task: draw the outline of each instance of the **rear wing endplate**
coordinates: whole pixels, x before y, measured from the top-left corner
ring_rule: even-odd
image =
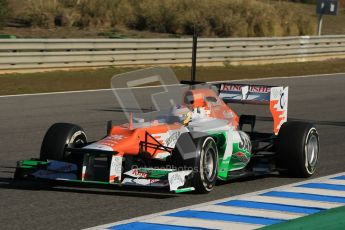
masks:
[[[280,128],[283,123],[287,121],[288,97],[288,87],[277,86],[255,85],[242,84],[226,83],[221,83],[216,85],[219,91],[219,97],[226,103],[256,104],[269,105],[270,111],[273,118],[274,123],[274,127],[273,132],[277,135]]]

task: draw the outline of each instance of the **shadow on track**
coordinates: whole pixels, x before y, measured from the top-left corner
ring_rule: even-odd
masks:
[[[174,194],[163,192],[152,192],[147,189],[144,191],[140,189],[119,189],[113,190],[95,187],[80,186],[67,185],[63,185],[63,187],[54,187],[57,186],[61,186],[56,183],[46,182],[30,181],[26,180],[20,181],[14,180],[11,178],[0,178],[0,189],[30,190],[34,191],[38,190],[42,190],[58,192],[67,192],[83,194],[111,195],[114,196],[122,196],[142,198],[164,199],[171,198],[179,196]]]
[[[272,173],[270,174],[254,175],[250,175],[237,178],[229,179],[231,180],[225,181],[217,180],[216,185],[217,186],[219,186],[232,183],[245,182],[255,181],[255,180],[267,178],[274,177],[283,177],[277,174],[272,174]]]
[[[165,190],[152,188],[130,187],[121,187],[110,185],[105,186],[97,185],[84,184],[62,181],[39,181],[26,179],[24,180],[16,180],[11,177],[0,177],[0,189],[27,190],[35,191],[40,190],[52,191],[59,192],[67,192],[83,194],[93,194],[104,195],[121,196],[143,198],[165,199],[179,196],[179,195],[170,193]]]
[[[78,194],[90,194],[101,195],[120,196],[129,197],[159,199],[164,199],[173,198],[177,197],[184,196],[184,194],[175,194],[171,193],[166,190],[157,188],[137,187],[122,187],[111,185],[99,185],[83,184],[64,181],[44,181],[24,179],[22,180],[15,180],[11,177],[0,177],[0,189],[18,190],[45,191],[77,193]],[[218,180],[216,184],[217,187],[232,183],[249,182],[260,179],[271,178],[292,178],[281,175],[273,173],[271,174],[267,174],[237,178],[232,179],[228,181],[222,181]],[[204,194],[188,193],[187,195],[193,194],[196,195],[206,195]]]

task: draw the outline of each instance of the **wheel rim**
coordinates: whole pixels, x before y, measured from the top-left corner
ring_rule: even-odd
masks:
[[[83,131],[79,131],[77,132],[73,135],[69,141],[68,146],[76,148],[83,147],[87,142],[86,136],[84,132]]]
[[[83,132],[71,138],[73,139],[68,141],[70,141],[69,143],[65,145],[65,147],[80,148],[84,146],[87,142],[86,136]],[[71,156],[71,152],[69,151],[64,151],[64,158],[69,158]]]
[[[206,151],[205,155],[204,162],[205,175],[208,181],[212,181],[214,176],[214,170],[215,166],[214,159],[214,152],[212,148],[208,148]]]
[[[319,148],[318,137],[316,133],[312,133],[308,139],[305,149],[306,151],[306,166],[309,173],[311,174],[315,171],[315,167],[317,163],[319,151]]]
[[[85,138],[81,135],[79,136],[73,141],[72,145],[75,146],[81,146],[85,144],[86,143]]]

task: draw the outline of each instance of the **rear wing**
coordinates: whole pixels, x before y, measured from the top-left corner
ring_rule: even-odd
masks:
[[[216,85],[219,91],[219,97],[226,103],[256,104],[269,105],[270,111],[272,115],[274,123],[274,127],[273,132],[277,135],[280,128],[283,123],[287,121],[288,97],[288,87],[276,86],[257,85],[241,84],[225,83],[221,83]]]

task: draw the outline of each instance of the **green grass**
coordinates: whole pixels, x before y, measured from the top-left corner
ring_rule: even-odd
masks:
[[[28,93],[36,93],[49,92],[93,89],[110,88],[110,79],[116,74],[131,71],[140,67],[134,68],[107,68],[87,70],[65,71],[58,71],[38,73],[16,74],[8,74],[0,75],[0,95],[6,95]],[[330,61],[297,63],[245,66],[209,67],[197,67],[197,81],[208,81],[231,80],[247,78],[273,77],[317,74],[345,72],[345,59],[335,59]],[[175,67],[172,68],[179,80],[188,80],[190,77],[190,67]]]
[[[345,229],[345,218],[344,220],[345,212],[345,206],[340,207],[327,210],[311,215],[299,218],[285,222],[268,226],[260,229],[263,230],[305,230],[309,229],[316,230],[336,230]]]

